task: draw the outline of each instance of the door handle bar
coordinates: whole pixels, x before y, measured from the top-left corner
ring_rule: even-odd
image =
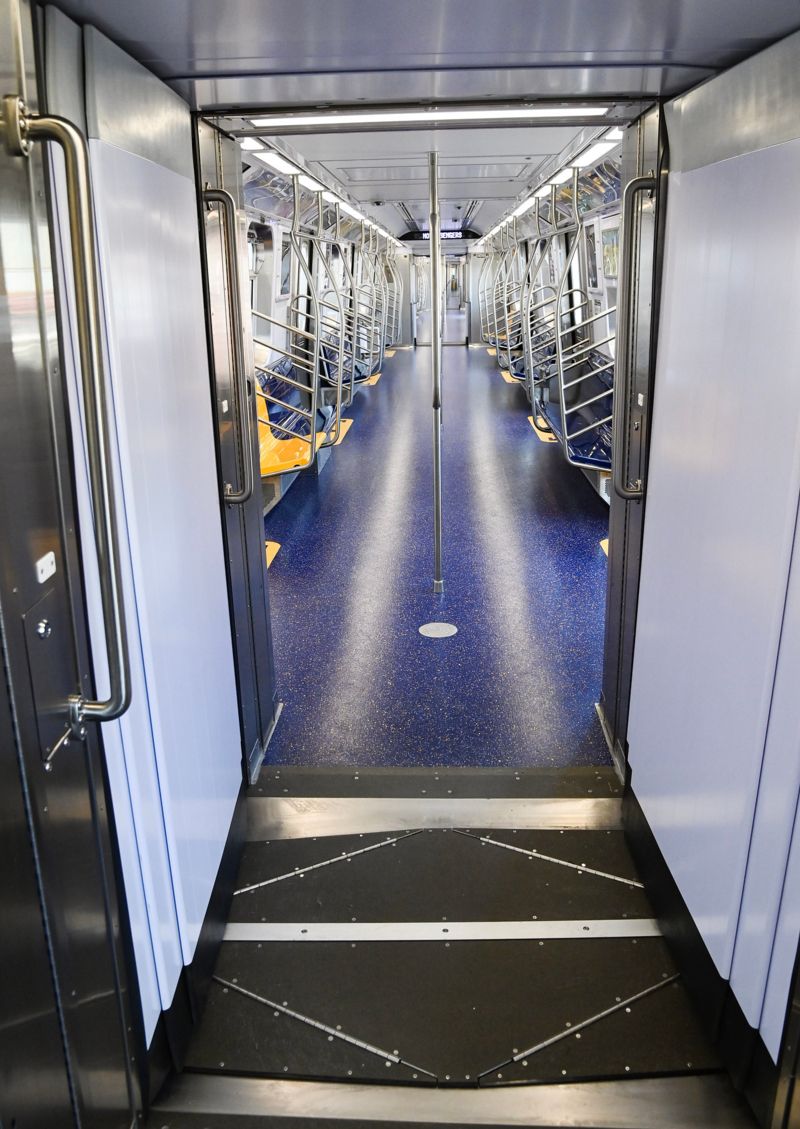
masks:
[[[623,194],[622,217],[622,242],[619,283],[615,381],[613,404],[613,437],[612,478],[615,494],[626,500],[642,499],[644,492],[643,481],[627,482],[626,471],[629,455],[627,441],[631,376],[628,352],[631,338],[630,325],[632,310],[632,295],[631,278],[634,246],[633,229],[636,198],[644,191],[656,192],[656,180],[654,176],[641,176],[628,181]]]
[[[78,347],[80,361],[94,527],[110,688],[106,700],[93,700],[80,695],[69,695],[68,704],[71,736],[84,738],[86,721],[109,721],[125,713],[131,701],[130,664],[122,586],[116,507],[113,485],[109,405],[105,381],[93,209],[87,139],[75,125],[60,117],[31,114],[15,94],[3,98],[3,130],[9,155],[29,157],[32,141],[53,141],[62,149],[65,160],[69,224],[74,278]]]
[[[229,483],[224,484],[224,502],[231,504],[243,504],[251,498],[254,486],[252,447],[252,426],[248,398],[247,375],[245,369],[241,294],[239,282],[237,247],[237,214],[236,203],[232,195],[224,189],[210,188],[203,191],[203,202],[219,205],[226,249],[225,264],[233,342],[234,380],[241,441],[243,478],[241,488],[237,490]]]

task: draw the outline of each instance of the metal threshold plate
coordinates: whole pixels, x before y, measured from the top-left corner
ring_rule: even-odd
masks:
[[[619,830],[622,825],[621,798],[526,798],[522,799],[324,797],[254,797],[247,800],[249,840],[328,836],[434,828]]]
[[[171,1116],[189,1112],[219,1117],[255,1116],[343,1123],[381,1122],[455,1126],[517,1126],[535,1129],[595,1129],[599,1126],[632,1129],[753,1129],[754,1122],[725,1075],[715,1075],[599,1083],[523,1086],[489,1090],[445,1090],[367,1085],[218,1077],[186,1074],[179,1075],[153,1111],[154,1124],[168,1123]]]
[[[594,939],[601,937],[657,937],[661,935],[657,920],[650,918],[604,920],[456,921],[385,922],[377,921],[353,922],[231,922],[226,926],[224,940],[228,942],[271,942],[304,941],[320,942],[433,941],[516,940]]]

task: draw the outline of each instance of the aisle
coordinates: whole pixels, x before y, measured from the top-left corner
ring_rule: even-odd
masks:
[[[286,705],[267,757],[271,764],[343,765],[568,765],[609,763],[594,707],[600,689],[606,561],[599,542],[606,536],[607,509],[578,471],[566,465],[557,447],[537,441],[528,424],[522,389],[504,383],[485,349],[447,348],[444,354],[444,596],[432,595],[430,350],[400,350],[386,363],[380,383],[359,393],[351,410],[353,430],[318,477],[309,474],[298,480],[266,521],[266,536],[282,545],[269,573],[279,692]],[[434,619],[456,624],[459,633],[447,640],[424,639],[417,627]]]

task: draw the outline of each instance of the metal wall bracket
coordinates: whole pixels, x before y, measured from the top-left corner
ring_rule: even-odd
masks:
[[[12,156],[29,156],[31,149],[31,143],[27,134],[28,118],[28,111],[23,101],[15,94],[8,94],[3,97],[3,113],[2,120],[6,146],[8,153]]]

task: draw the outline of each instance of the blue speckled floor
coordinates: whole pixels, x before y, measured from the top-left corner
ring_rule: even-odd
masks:
[[[279,692],[286,705],[268,752],[269,763],[301,765],[365,765],[562,766],[610,763],[594,707],[600,688],[606,560],[599,543],[607,534],[608,510],[579,471],[566,465],[558,446],[540,443],[529,426],[522,389],[504,383],[486,350],[449,347],[444,349],[444,596],[432,595],[430,349],[396,352],[376,386],[361,391],[349,413],[355,425],[319,476],[301,476],[266,521],[267,536],[283,546],[269,572]],[[457,636],[429,641],[418,634],[420,624],[441,619],[458,625]]]

